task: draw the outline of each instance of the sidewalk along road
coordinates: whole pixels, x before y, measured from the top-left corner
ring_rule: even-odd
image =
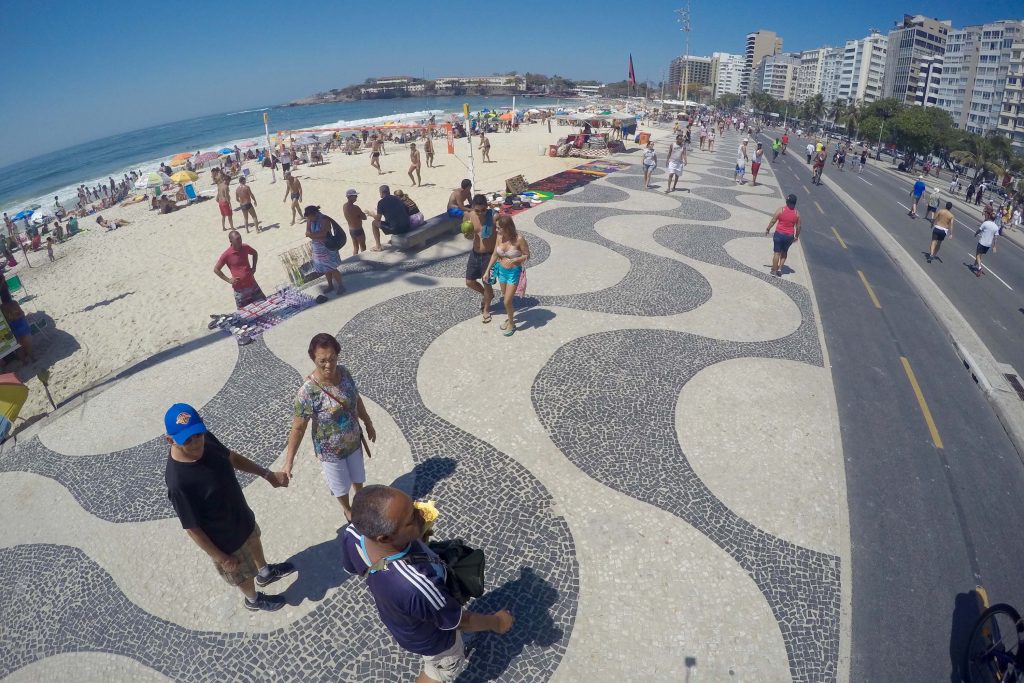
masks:
[[[1020,510],[1024,502],[1024,465],[981,391],[964,368],[940,324],[896,266],[852,211],[826,187],[813,187],[804,157],[789,153],[771,165],[785,193],[796,193],[804,231],[800,241],[806,255],[821,316],[837,397],[846,467],[852,546],[852,636],[851,681],[882,681],[907,678],[912,670],[914,680],[950,681],[972,615],[957,609],[967,592],[981,584],[995,600],[1024,604],[1021,559],[1024,555],[1024,535],[1019,533]]]

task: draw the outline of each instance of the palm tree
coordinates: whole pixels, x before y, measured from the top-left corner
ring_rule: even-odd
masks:
[[[861,117],[861,111],[857,102],[849,102],[840,115],[848,132],[852,138],[856,136]]]
[[[995,163],[1001,150],[996,136],[991,135],[985,136],[969,133],[960,140],[962,148],[951,153],[950,156],[967,165],[972,166],[975,170],[972,180],[977,180],[982,171],[991,172],[1000,177],[1005,173],[1004,169]]]
[[[825,103],[821,94],[817,93],[804,102],[804,106],[807,117],[813,119],[817,124],[824,117],[826,109]]]
[[[846,106],[846,99],[838,98],[827,107],[826,114],[829,119],[831,119],[832,124],[835,125],[838,119],[845,110]]]

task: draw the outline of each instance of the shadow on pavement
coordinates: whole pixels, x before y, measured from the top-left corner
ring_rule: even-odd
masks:
[[[950,670],[950,683],[962,683],[966,678],[966,672],[961,671],[961,665],[970,635],[971,630],[983,611],[981,598],[975,590],[957,594],[953,608],[949,641]]]
[[[295,565],[297,572],[297,578],[282,594],[290,606],[299,606],[304,600],[321,601],[329,589],[337,587],[347,580],[357,578],[344,571],[342,561],[342,547],[341,535],[344,531],[344,526],[338,529],[335,537],[305,549],[287,560]]]
[[[469,654],[469,666],[457,680],[462,681],[494,680],[500,678],[512,661],[521,656],[525,646],[551,647],[560,641],[563,635],[562,629],[556,627],[548,611],[558,598],[558,591],[548,582],[539,576],[529,567],[521,567],[519,578],[485,594],[467,606],[472,611],[488,614],[507,608],[516,619],[513,629],[503,635],[491,633],[468,634],[473,638],[467,638],[467,650]]]
[[[392,486],[405,492],[415,500],[429,495],[435,485],[440,481],[452,475],[455,471],[457,464],[456,459],[445,457],[432,457],[416,465],[413,470],[400,476],[392,482]]]

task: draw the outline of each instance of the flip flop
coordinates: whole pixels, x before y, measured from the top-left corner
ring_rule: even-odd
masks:
[[[482,317],[482,321],[485,325],[486,324],[491,322],[491,316],[489,312],[484,312]]]
[[[513,335],[516,331],[516,327],[514,325],[508,328],[507,328],[505,332],[504,331],[504,336],[509,337]]]

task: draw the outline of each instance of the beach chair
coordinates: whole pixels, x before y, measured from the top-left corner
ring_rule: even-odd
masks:
[[[242,171],[242,176],[246,178],[247,182],[250,177],[250,170],[247,168],[243,168]]]
[[[27,290],[18,275],[13,275],[5,280],[10,294],[14,297],[18,291],[23,291],[28,294]]]
[[[191,182],[187,184],[183,185],[184,192],[189,204],[198,201],[198,196],[195,187]]]

